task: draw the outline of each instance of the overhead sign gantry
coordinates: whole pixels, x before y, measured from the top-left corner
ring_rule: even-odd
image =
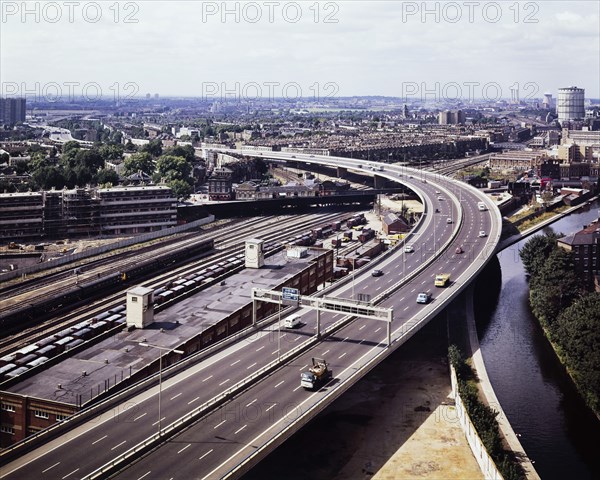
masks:
[[[317,336],[320,337],[320,312],[343,313],[348,315],[386,322],[387,328],[388,346],[391,346],[391,324],[393,320],[393,309],[374,306],[367,302],[328,297],[320,297],[304,296],[300,295],[298,290],[285,287],[282,291],[252,288],[253,314],[253,325],[256,325],[256,302],[259,301],[284,305],[291,305],[299,307],[312,309],[317,311]]]

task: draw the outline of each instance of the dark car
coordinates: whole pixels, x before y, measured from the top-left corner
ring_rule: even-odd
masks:
[[[383,275],[385,273],[381,270],[373,270],[371,274],[372,274],[373,277],[378,277]]]

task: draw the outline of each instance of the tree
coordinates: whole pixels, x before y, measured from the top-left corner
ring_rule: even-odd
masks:
[[[105,161],[119,160],[123,158],[124,146],[117,144],[105,144],[100,146],[98,150],[99,153]]]
[[[120,180],[119,176],[115,170],[108,168],[104,168],[99,170],[96,177],[96,183],[99,185],[106,185],[110,184],[112,186],[119,184],[119,180]]]
[[[531,279],[530,286],[530,301],[533,312],[549,329],[550,335],[554,337],[555,330],[554,325],[556,318],[561,311],[571,305],[574,300],[580,297],[584,289],[581,279],[576,273],[572,254],[559,247],[555,247],[550,254],[547,259]]]
[[[63,155],[67,154],[68,153],[72,150],[79,150],[81,147],[79,142],[75,141],[71,141],[67,142],[63,145],[62,150]]]
[[[163,151],[164,156],[165,155],[183,157],[189,162],[195,162],[195,152],[194,148],[190,145],[183,146],[177,145],[178,146],[168,148]]]
[[[528,275],[532,276],[536,275],[556,245],[558,239],[562,234],[549,233],[544,235],[536,235],[526,242],[526,243],[519,253],[520,258]]]
[[[149,153],[154,157],[158,157],[163,154],[162,153],[162,141],[159,139],[153,139],[147,144],[142,146],[140,150],[140,151]]]
[[[191,164],[184,159],[186,158],[166,155],[159,158],[156,164],[157,171],[166,182],[177,179],[187,181],[190,177],[191,171],[192,169]]]
[[[125,145],[125,151],[129,152],[133,152],[137,151],[137,147],[131,141],[131,139],[128,139],[127,143]]]
[[[99,169],[104,167],[104,160],[97,150],[72,149],[61,157],[60,164],[63,168],[67,187],[72,189],[76,186],[83,186],[93,181]]]
[[[155,165],[154,161],[152,157],[149,153],[145,152],[141,152],[132,155],[124,160],[124,175],[128,176],[137,172],[141,171],[149,175],[153,174],[155,170]]]
[[[66,181],[63,170],[60,166],[43,165],[36,169],[31,174],[33,184],[36,189],[49,190],[52,188],[61,189],[66,185]]]
[[[193,193],[193,189],[191,185],[187,181],[179,179],[175,179],[167,182],[167,184],[172,190],[175,195],[180,202],[188,198]]]
[[[600,293],[594,291],[575,302],[561,313],[556,323],[556,340],[559,345],[566,366],[582,394],[587,404],[597,413],[600,409],[600,328]]]

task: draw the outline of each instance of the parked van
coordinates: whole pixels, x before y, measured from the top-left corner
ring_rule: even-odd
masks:
[[[299,326],[301,322],[300,319],[302,318],[298,315],[291,315],[291,316],[284,318],[283,325],[284,328],[295,328]]]

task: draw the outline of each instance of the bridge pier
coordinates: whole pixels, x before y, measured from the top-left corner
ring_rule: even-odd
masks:
[[[384,189],[387,182],[387,179],[383,177],[378,175],[374,175],[374,188],[377,189]]]
[[[336,169],[336,173],[338,178],[342,178],[343,179],[347,178],[347,168],[338,166]]]

